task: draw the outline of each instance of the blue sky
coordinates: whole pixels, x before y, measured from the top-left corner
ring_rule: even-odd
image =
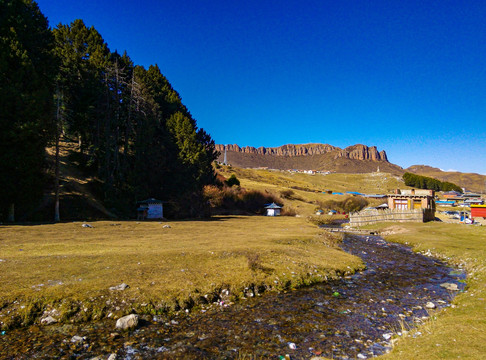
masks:
[[[69,23],[78,18],[99,31],[112,51],[127,52],[135,63],[146,67],[156,63],[178,92],[200,126],[211,134],[216,143],[271,147],[292,143],[326,143],[341,147],[362,143],[386,151],[391,162],[404,167],[416,164],[424,164],[445,169],[486,174],[486,86],[486,1],[461,1],[327,0],[307,1],[188,1],[38,0],[39,7],[48,18],[51,26]]]

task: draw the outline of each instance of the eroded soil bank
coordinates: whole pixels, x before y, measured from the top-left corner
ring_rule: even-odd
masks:
[[[307,359],[318,355],[336,359],[368,358],[386,352],[390,347],[391,336],[425,320],[430,312],[448,306],[455,292],[440,286],[445,283],[457,284],[459,291],[464,288],[462,273],[447,266],[442,262],[413,252],[403,245],[391,244],[376,236],[347,236],[342,245],[344,250],[360,257],[366,262],[367,270],[341,280],[280,294],[269,294],[228,306],[223,303],[208,311],[182,315],[176,318],[146,317],[137,330],[129,333],[115,330],[114,320],[82,325],[53,325],[41,328],[37,326],[13,331],[0,337],[0,358],[71,358],[90,359],[97,356],[101,359],[106,359],[114,353],[117,359],[142,359],[261,358],[278,358],[287,354],[293,359]],[[437,309],[426,309],[427,303],[432,303]]]

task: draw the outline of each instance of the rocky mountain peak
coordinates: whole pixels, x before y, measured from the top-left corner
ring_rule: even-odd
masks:
[[[264,147],[260,147],[256,148],[251,146],[241,147],[236,144],[231,145],[216,145],[216,150],[222,154],[226,151],[231,152],[249,154],[266,155],[283,156],[287,157],[304,156],[321,155],[333,153],[335,159],[342,158],[360,160],[383,161],[388,162],[387,156],[385,151],[378,152],[376,146],[369,147],[361,144],[354,145],[343,149],[327,144],[298,144],[300,145],[289,144],[278,147],[272,147],[268,148]]]

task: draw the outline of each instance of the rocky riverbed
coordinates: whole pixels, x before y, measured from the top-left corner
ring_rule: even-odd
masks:
[[[363,359],[382,354],[389,350],[395,338],[408,334],[408,330],[426,321],[430,313],[449,306],[452,297],[465,286],[463,272],[430,257],[414,253],[406,246],[388,243],[376,236],[347,236],[341,246],[345,251],[361,257],[366,263],[366,270],[338,281],[329,282],[281,294],[267,294],[232,304],[221,302],[206,310],[195,311],[189,314],[183,313],[174,318],[142,316],[136,330],[124,331],[116,329],[113,319],[82,325],[62,325],[36,326],[12,331],[0,336],[0,357],[16,359],[38,358],[123,359],[139,359],[266,358],[308,359],[319,356],[337,359]],[[420,336],[419,328],[412,336]]]

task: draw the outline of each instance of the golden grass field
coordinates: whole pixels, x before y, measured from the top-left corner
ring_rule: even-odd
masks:
[[[217,171],[227,178],[234,173],[241,183],[241,187],[254,190],[266,191],[278,196],[283,190],[292,190],[295,195],[289,199],[282,199],[284,207],[289,207],[295,210],[297,214],[304,216],[314,214],[317,202],[329,200],[343,200],[346,196],[325,194],[321,192],[328,190],[339,192],[353,191],[368,194],[385,194],[392,193],[395,188],[407,188],[400,177],[385,173],[351,174],[340,174],[334,173],[326,175],[320,174],[313,175],[298,173],[290,173],[286,171],[277,171],[253,169],[245,169],[223,166]],[[378,200],[369,200],[373,204],[378,205],[386,201]]]
[[[244,288],[261,285],[273,290],[282,290],[321,281],[338,273],[353,272],[362,265],[361,260],[329,245],[334,240],[304,219],[284,217],[260,217],[219,217],[209,221],[139,222],[132,221],[115,223],[110,221],[91,222],[92,228],[83,228],[81,222],[28,226],[0,226],[0,304],[4,309],[0,317],[3,327],[33,323],[43,307],[70,314],[60,314],[61,319],[76,315],[76,308],[89,308],[82,315],[82,321],[104,316],[118,308],[118,316],[134,307],[143,312],[175,310],[196,301],[198,297],[229,289],[233,299],[243,296]],[[111,291],[107,289],[125,282],[131,287],[124,291]],[[5,312],[14,309],[23,314],[15,320]],[[106,299],[113,298],[113,307],[105,307]],[[117,306],[124,300],[126,306]]]

